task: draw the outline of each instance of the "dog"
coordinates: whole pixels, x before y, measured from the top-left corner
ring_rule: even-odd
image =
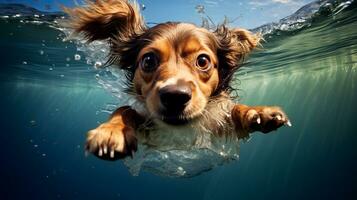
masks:
[[[173,145],[189,147],[195,139],[188,142],[179,142],[180,138],[185,141],[185,133],[197,133],[222,137],[232,135],[239,139],[249,137],[250,133],[257,131],[267,133],[277,129],[284,125],[291,126],[289,119],[280,107],[272,106],[250,106],[234,103],[230,95],[232,91],[231,84],[234,73],[240,66],[243,60],[253,49],[259,45],[260,36],[252,33],[247,30],[235,28],[231,29],[222,24],[212,31],[188,23],[168,22],[149,27],[145,23],[137,3],[123,0],[99,0],[88,1],[86,6],[73,8],[63,8],[69,16],[67,26],[73,29],[75,34],[81,34],[90,42],[97,40],[107,40],[110,46],[110,51],[108,63],[115,65],[124,70],[128,85],[127,92],[135,98],[138,103],[134,106],[123,106],[114,111],[108,121],[89,131],[86,142],[86,150],[105,160],[115,160],[133,155],[137,150],[138,142],[146,144],[152,148],[162,148],[168,145]]]

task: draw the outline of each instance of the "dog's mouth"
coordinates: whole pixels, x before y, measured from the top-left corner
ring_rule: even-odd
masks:
[[[162,116],[162,121],[170,125],[176,125],[176,126],[180,125],[184,125],[189,123],[192,119],[186,117],[180,116]]]
[[[161,109],[159,113],[159,119],[165,123],[171,125],[176,125],[176,126],[180,125],[184,125],[189,123],[195,118],[182,110],[178,111],[177,109],[175,112],[173,110]]]
[[[178,109],[178,107],[170,107],[170,109],[165,108],[161,108],[157,111],[155,112],[156,114],[156,118],[165,123],[169,125],[173,125],[177,126],[190,124],[200,118],[201,114],[202,114],[202,110],[197,107],[195,108],[197,109],[191,109],[186,107]]]

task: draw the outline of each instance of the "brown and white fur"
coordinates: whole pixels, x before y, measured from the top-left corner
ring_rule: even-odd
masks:
[[[162,149],[175,144],[180,148],[188,148],[198,142],[196,137],[186,141],[187,134],[197,134],[218,137],[232,135],[237,138],[245,138],[252,132],[259,131],[265,133],[275,130],[285,124],[290,125],[288,118],[279,107],[261,106],[250,106],[233,103],[229,94],[231,89],[230,84],[233,74],[238,68],[243,58],[259,44],[260,37],[243,29],[230,29],[223,25],[219,26],[215,31],[210,31],[191,24],[170,22],[159,24],[153,27],[147,27],[140,13],[138,5],[124,0],[99,0],[89,1],[85,7],[71,8],[64,8],[70,18],[66,24],[76,32],[82,34],[90,42],[96,40],[108,40],[111,50],[109,62],[125,70],[128,83],[128,93],[132,94],[137,100],[137,107],[124,106],[117,109],[112,115],[108,121],[89,131],[86,143],[86,149],[102,159],[113,160],[133,154],[137,149],[137,141],[153,148]]]

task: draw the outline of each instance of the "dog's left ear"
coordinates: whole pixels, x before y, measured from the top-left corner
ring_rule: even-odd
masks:
[[[66,26],[74,29],[75,33],[83,33],[86,38],[89,42],[96,40],[101,40],[110,39],[117,42],[125,42],[129,40],[133,37],[140,34],[146,30],[146,26],[142,17],[139,11],[139,7],[137,3],[130,3],[126,0],[101,0],[91,1],[87,0],[85,7],[69,8],[64,7],[63,10],[69,15],[69,19],[63,24]]]
[[[214,32],[216,38],[218,49],[217,47],[217,52],[219,63],[219,68],[218,66],[220,80],[219,85],[214,94],[219,94],[220,92],[229,90],[231,81],[234,73],[239,68],[242,61],[250,52],[260,44],[259,42],[261,38],[259,34],[254,34],[244,29],[230,29],[223,25],[217,28]]]
[[[228,65],[226,67],[230,68],[234,68],[238,67],[243,58],[250,53],[254,48],[258,46],[261,38],[259,34],[254,34],[244,29],[230,29],[224,26],[219,26],[215,32],[218,43],[218,55],[221,63],[219,64]]]

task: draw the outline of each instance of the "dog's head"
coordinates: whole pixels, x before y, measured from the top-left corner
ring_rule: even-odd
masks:
[[[222,25],[213,32],[191,24],[166,22],[152,27],[146,26],[136,4],[131,4],[123,0],[115,0],[109,1],[99,0],[94,3],[89,1],[87,8],[64,9],[71,17],[69,24],[77,33],[82,32],[89,41],[108,39],[111,45],[110,61],[126,71],[128,80],[131,84],[130,90],[135,93],[137,98],[144,102],[148,111],[155,118],[174,125],[186,123],[201,115],[211,97],[218,95],[229,90],[229,86],[233,73],[238,69],[240,62],[259,42],[259,37],[244,29],[229,29]]]

